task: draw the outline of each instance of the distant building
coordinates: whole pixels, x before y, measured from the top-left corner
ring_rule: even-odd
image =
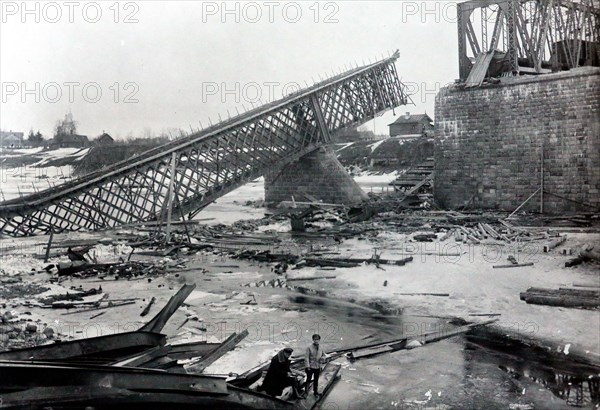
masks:
[[[12,130],[7,132],[5,131],[0,131],[0,146],[3,147],[14,148],[18,148],[22,147],[24,134],[23,132],[13,132]]]
[[[395,121],[389,125],[390,133],[390,137],[407,138],[405,139],[416,138],[423,136],[432,136],[434,128],[432,119],[426,114],[421,114],[411,115],[408,111],[406,114],[400,117]]]
[[[115,142],[114,141],[114,140],[108,133],[104,132],[99,136],[94,140],[94,141],[96,145],[109,145]]]
[[[51,146],[59,148],[73,147],[74,148],[81,148],[89,146],[89,142],[88,137],[84,135],[74,134],[60,134],[55,136],[51,142]]]

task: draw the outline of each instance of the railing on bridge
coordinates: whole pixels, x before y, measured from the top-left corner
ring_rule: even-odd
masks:
[[[397,52],[393,56],[369,65],[351,70],[277,101],[262,106],[185,137],[146,152],[130,160],[121,162],[63,185],[21,198],[0,203],[0,233],[19,236],[50,232],[102,229],[139,221],[160,220],[166,211],[172,212],[174,218],[192,217],[201,209],[219,197],[256,178],[280,167],[331,141],[331,134],[341,129],[363,123],[391,108],[407,104],[408,100],[403,84],[399,81],[394,63],[398,56]]]

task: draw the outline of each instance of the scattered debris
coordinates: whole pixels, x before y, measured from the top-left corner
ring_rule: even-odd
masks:
[[[52,360],[66,362],[75,361],[79,363],[106,363],[119,359],[126,351],[128,355],[137,352],[142,352],[148,349],[165,344],[166,336],[159,333],[168,320],[179,307],[195,287],[195,285],[184,285],[177,294],[173,296],[161,311],[149,322],[137,331],[120,333],[84,339],[62,342],[58,344],[45,345],[0,352],[0,360],[41,360],[48,361]]]
[[[98,289],[94,288],[87,290],[72,287],[70,292],[63,294],[53,294],[39,300],[45,307],[60,308],[71,308],[73,307],[98,302],[95,300],[90,302],[85,300],[86,297],[102,294],[102,289],[100,286]]]

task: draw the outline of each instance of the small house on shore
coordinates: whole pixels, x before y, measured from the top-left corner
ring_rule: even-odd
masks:
[[[422,137],[432,136],[434,128],[433,121],[427,114],[421,114],[411,115],[408,111],[405,115],[401,116],[395,121],[387,126],[389,126],[390,137],[392,137],[407,139]]]
[[[96,145],[110,145],[114,143],[114,140],[108,133],[104,132],[101,135],[94,139],[95,146]]]

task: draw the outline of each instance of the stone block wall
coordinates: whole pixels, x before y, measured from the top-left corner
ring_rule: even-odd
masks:
[[[544,75],[502,79],[502,83],[471,89],[461,89],[453,85],[442,89],[436,98],[435,119],[435,200],[443,207],[454,208],[470,203],[472,207],[498,209],[510,211],[515,209],[541,186],[542,173],[541,168],[543,151],[544,213],[555,214],[572,211],[598,211],[600,207],[600,68],[585,67],[569,71]],[[523,209],[532,211],[540,209],[541,196],[537,194]]]

